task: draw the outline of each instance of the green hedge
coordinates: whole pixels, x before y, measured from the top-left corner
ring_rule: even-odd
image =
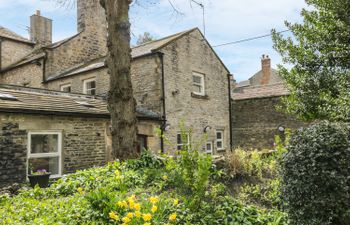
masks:
[[[282,192],[285,202],[285,207],[292,224],[303,225],[323,225],[334,224],[339,225],[350,224],[349,210],[350,206],[350,134],[349,125],[324,122],[320,123],[298,131],[293,135],[287,148],[288,152],[283,156],[282,171]]]

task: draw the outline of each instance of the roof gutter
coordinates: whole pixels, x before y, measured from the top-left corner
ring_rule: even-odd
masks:
[[[18,109],[4,108],[0,108],[0,112],[7,113],[14,113],[27,114],[42,115],[46,115],[65,116],[74,116],[78,117],[95,118],[103,118],[110,119],[110,114],[103,113],[99,114],[95,113],[86,113],[72,112],[52,111],[46,111],[31,109]],[[149,121],[162,121],[160,118],[154,117],[141,116],[137,116],[138,120]]]

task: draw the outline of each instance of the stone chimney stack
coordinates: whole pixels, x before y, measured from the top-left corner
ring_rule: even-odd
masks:
[[[262,76],[260,84],[263,85],[269,84],[270,80],[271,72],[271,60],[268,55],[262,55],[261,63],[262,65]]]
[[[107,33],[106,26],[107,25],[105,12],[101,5],[99,0],[77,0],[77,28],[78,32],[86,31],[88,30],[91,32],[102,32],[104,36]]]
[[[40,10],[36,10],[36,13],[30,17],[30,40],[34,42],[38,45],[47,45],[52,43],[52,20],[45,17],[41,16]]]

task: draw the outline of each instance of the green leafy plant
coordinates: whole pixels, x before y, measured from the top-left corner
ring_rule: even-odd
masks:
[[[332,224],[342,225],[349,224],[350,218],[349,210],[350,204],[350,130],[348,125],[325,122],[324,122],[299,130],[293,135],[287,148],[287,153],[283,156],[282,169],[282,197],[284,195],[285,207],[293,224],[307,225]]]

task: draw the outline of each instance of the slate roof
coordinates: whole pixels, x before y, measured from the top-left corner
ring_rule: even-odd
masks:
[[[157,40],[149,42],[133,47],[132,48],[131,54],[132,58],[135,58],[151,54],[155,52],[173,41],[197,29],[198,28],[194,28],[186,31],[180,32],[164,38]],[[105,67],[106,66],[105,61],[105,57],[98,59],[86,64],[80,64],[68,69],[64,71],[59,74],[54,74],[50,76],[47,80],[48,81],[55,80],[61,78],[66,77],[77,74]]]
[[[289,94],[289,92],[286,87],[284,83],[274,83],[276,84],[265,85],[253,86],[243,87],[239,87],[234,89],[232,95],[233,100],[242,100],[251,99],[262,98],[271,97],[284,96]]]
[[[194,28],[192,29],[174,34],[170,36],[143,44],[133,47],[131,52],[132,58],[134,58],[150,54],[158,50],[175,40],[176,40],[181,37],[198,29],[199,28]]]
[[[4,27],[0,26],[0,37],[2,37],[18,41],[23,42],[30,44],[34,44],[34,43],[23,37],[8,29]]]
[[[99,97],[79,94],[66,93],[57,91],[53,91],[42,89],[26,88],[18,86],[6,85],[0,85],[0,112],[26,113],[33,114],[67,115],[73,115],[108,118],[110,117],[107,108],[107,104],[105,100]],[[137,107],[137,115],[139,118],[156,119],[154,120],[160,119],[160,115],[145,108]]]

